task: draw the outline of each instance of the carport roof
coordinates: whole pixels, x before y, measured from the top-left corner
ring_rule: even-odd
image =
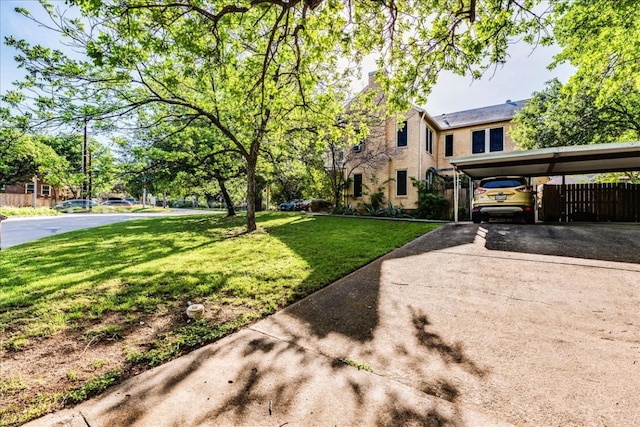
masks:
[[[450,163],[460,171],[475,179],[493,176],[506,176],[510,175],[529,176],[570,175],[574,174],[614,172],[640,170],[640,141],[634,142],[590,145],[559,147],[523,151],[492,153],[450,159]]]

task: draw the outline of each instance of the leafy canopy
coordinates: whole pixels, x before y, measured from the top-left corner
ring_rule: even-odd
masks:
[[[247,226],[250,231],[255,229],[256,172],[264,143],[286,144],[293,129],[307,128],[317,142],[334,130],[335,120],[345,108],[343,90],[365,54],[377,54],[381,80],[391,110],[405,109],[410,101],[424,101],[441,69],[478,76],[489,66],[506,61],[506,51],[512,36],[523,35],[530,41],[547,43],[550,39],[545,31],[549,16],[532,12],[539,0],[468,0],[396,1],[389,3],[364,0],[242,0],[196,0],[169,2],[157,0],[69,0],[69,4],[80,7],[82,18],[68,18],[49,3],[43,2],[61,36],[90,59],[73,59],[57,51],[9,38],[7,43],[22,52],[17,61],[29,74],[18,86],[19,91],[7,93],[5,100],[34,109],[41,124],[89,119],[105,128],[135,126],[130,114],[160,104],[173,107],[183,120],[204,119],[238,150],[246,162],[248,203]],[[27,100],[30,90],[38,95]]]

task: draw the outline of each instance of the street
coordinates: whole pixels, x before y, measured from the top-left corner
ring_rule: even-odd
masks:
[[[65,214],[58,216],[36,217],[12,217],[0,223],[0,249],[4,249],[57,234],[119,222],[150,217],[199,214],[209,214],[213,211],[181,209],[177,210],[173,209],[166,212],[142,213],[93,214]]]

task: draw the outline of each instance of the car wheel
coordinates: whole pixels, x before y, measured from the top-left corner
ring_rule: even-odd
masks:
[[[535,222],[535,214],[532,210],[532,212],[526,212],[524,215],[524,217],[525,223],[530,224],[534,224]]]

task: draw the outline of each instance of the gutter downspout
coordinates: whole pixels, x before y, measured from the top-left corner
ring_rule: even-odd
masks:
[[[419,154],[418,159],[419,157],[418,174],[418,181],[422,180],[422,148],[421,150],[422,144],[421,146],[422,138],[422,129],[423,125],[424,113],[420,112],[419,115],[419,141],[418,146]],[[426,144],[426,139],[425,142]]]

